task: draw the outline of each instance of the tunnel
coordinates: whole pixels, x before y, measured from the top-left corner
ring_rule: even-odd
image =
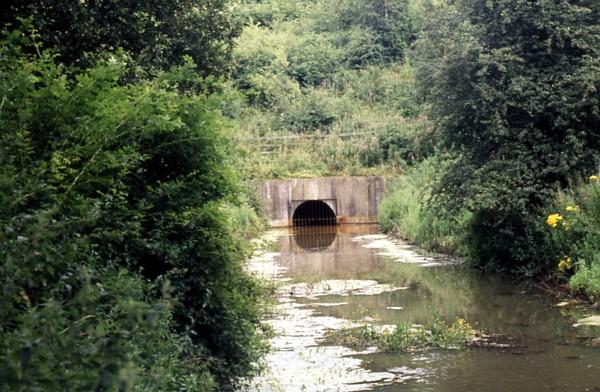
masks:
[[[310,200],[302,203],[294,211],[292,219],[294,227],[317,226],[336,225],[337,222],[335,213],[328,204],[319,200]]]

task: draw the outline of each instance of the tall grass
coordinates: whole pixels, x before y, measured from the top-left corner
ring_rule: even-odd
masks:
[[[381,228],[385,231],[394,232],[417,243],[427,249],[454,255],[467,256],[467,235],[471,214],[466,210],[462,210],[457,213],[450,213],[439,207],[432,197],[432,186],[445,169],[447,163],[436,157],[431,157],[423,161],[390,184],[382,202],[379,215]]]

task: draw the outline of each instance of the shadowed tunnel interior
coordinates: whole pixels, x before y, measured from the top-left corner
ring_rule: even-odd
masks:
[[[295,210],[292,217],[294,227],[312,226],[335,225],[336,223],[336,216],[334,212],[325,202],[318,200],[309,200],[299,205]]]

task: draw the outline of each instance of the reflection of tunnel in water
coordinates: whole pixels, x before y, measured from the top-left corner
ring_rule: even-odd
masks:
[[[337,235],[337,227],[332,225],[328,225],[326,226],[314,226],[304,227],[296,226],[293,230],[293,238],[297,245],[304,250],[314,252],[323,250],[329,247],[334,241]]]
[[[294,212],[292,217],[294,227],[303,226],[313,226],[336,225],[336,215],[329,205],[322,201],[318,200],[310,200],[304,202],[297,207]]]

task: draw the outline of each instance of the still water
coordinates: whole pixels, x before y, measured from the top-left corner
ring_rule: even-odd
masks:
[[[249,270],[272,283],[277,293],[277,303],[268,321],[274,331],[264,375],[252,381],[249,391],[434,391],[438,392],[477,391],[600,391],[600,328],[586,325],[576,326],[578,320],[595,315],[591,310],[564,303],[498,276],[484,276],[461,265],[459,261],[426,253],[410,244],[381,235],[376,226],[359,225],[268,232],[267,236],[273,243],[250,262]],[[436,316],[451,322],[460,316],[477,329],[490,334],[497,334],[511,347],[497,348],[470,348],[463,350],[439,350],[401,354],[378,353],[374,349],[358,352],[346,347],[326,345],[323,338],[332,330],[364,324],[394,325],[398,323],[430,324]]]

